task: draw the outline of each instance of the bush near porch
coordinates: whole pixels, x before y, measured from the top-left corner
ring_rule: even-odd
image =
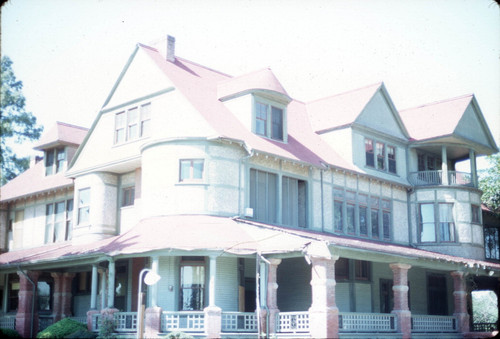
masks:
[[[88,331],[85,325],[77,321],[73,320],[69,318],[65,318],[49,326],[44,330],[37,334],[37,338],[66,338],[70,335],[78,331]]]

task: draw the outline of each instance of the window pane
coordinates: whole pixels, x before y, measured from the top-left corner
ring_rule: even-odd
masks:
[[[250,206],[254,211],[254,217],[256,220],[275,223],[276,222],[277,200],[277,175],[271,173],[250,169]]]
[[[138,136],[138,108],[136,107],[131,109],[127,111],[128,117],[128,131],[127,140],[132,140],[137,138]]]
[[[359,220],[360,234],[363,235],[367,235],[368,233],[367,213],[367,207],[365,206],[360,206],[359,209]]]
[[[80,224],[89,222],[89,216],[90,208],[89,210],[90,198],[90,189],[83,189],[79,191],[79,202],[78,219],[78,223]]]
[[[342,232],[343,228],[343,215],[342,211],[343,203],[339,201],[335,201],[334,204],[334,216],[335,230],[341,232]]]
[[[73,199],[71,199],[67,201],[66,208],[66,240],[68,240],[72,239],[72,228],[73,208]]]
[[[283,110],[275,107],[271,107],[272,119],[272,131],[271,138],[277,140],[283,140]]]
[[[371,212],[371,219],[372,237],[377,238],[379,237],[379,224],[378,217],[379,213],[378,210],[372,209]]]
[[[422,242],[435,242],[436,240],[435,224],[434,209],[434,204],[420,204],[421,230],[421,236],[420,238]]]
[[[382,218],[383,216],[383,234],[385,239],[390,239],[390,225],[391,213],[386,211],[383,211]]]
[[[191,160],[181,160],[180,163],[180,181],[183,181],[191,178],[191,173],[190,175],[191,167]]]
[[[45,163],[46,171],[46,175],[50,175],[54,173],[53,164],[54,166],[54,151],[52,148],[51,150],[47,150],[45,153],[46,159]]]
[[[50,292],[51,286],[46,282],[42,281],[38,281],[37,286],[38,306],[38,310],[41,311],[50,311],[51,307],[50,306],[50,297],[51,293]]]
[[[453,241],[453,225],[454,227],[452,210],[453,206],[452,204],[439,204],[440,236],[440,241]]]
[[[151,109],[151,104],[149,103],[141,106],[141,133],[141,137],[150,135],[150,129]]]
[[[267,136],[267,105],[257,102],[256,103],[256,133],[260,135]]]
[[[394,173],[396,173],[396,152],[395,147],[391,146],[388,146],[387,149],[388,154],[388,158],[389,172]]]
[[[385,169],[385,145],[382,143],[377,142],[376,144],[377,162],[377,168],[382,170]]]
[[[204,285],[205,279],[204,266],[199,265],[187,266],[181,266],[181,310],[202,310],[204,305]]]
[[[204,161],[202,160],[194,160],[193,163],[193,179],[202,179],[203,173]]]
[[[354,234],[355,232],[355,206],[350,204],[347,204],[346,207],[346,215],[347,229],[348,233]]]
[[[365,146],[366,162],[366,166],[369,166],[374,167],[374,157],[373,140],[367,139],[365,139]]]

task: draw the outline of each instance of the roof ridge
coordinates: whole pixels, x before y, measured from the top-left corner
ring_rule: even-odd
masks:
[[[380,86],[383,84],[383,80],[379,82],[375,83],[358,88],[345,91],[340,93],[334,94],[324,97],[312,100],[307,102],[307,104],[329,99],[334,97],[343,95],[366,89],[370,87]]]
[[[56,121],[56,124],[59,125],[63,125],[68,127],[79,128],[77,129],[87,130],[88,132],[89,128],[73,124],[72,124],[65,122],[60,121]]]
[[[230,79],[227,79],[219,82],[219,83],[224,82],[243,77],[258,73],[263,71],[268,70],[277,78],[273,71],[272,71],[271,67],[267,66],[269,67],[265,67],[258,69],[245,73],[235,76]]]
[[[187,59],[182,57],[176,56],[175,58],[189,63],[205,69],[219,74],[230,78],[233,78],[233,76],[218,70],[212,68],[201,64]]]
[[[428,106],[430,106],[438,104],[452,101],[457,100],[468,97],[474,98],[474,94],[472,93],[469,94],[466,94],[455,97],[450,98],[441,100],[439,100],[423,104],[416,106],[403,109],[399,110],[400,113],[406,111],[412,110]]]

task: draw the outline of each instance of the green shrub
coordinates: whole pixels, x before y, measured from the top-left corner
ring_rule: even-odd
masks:
[[[76,338],[93,339],[97,337],[97,334],[94,333],[85,329],[81,329],[65,337],[66,338]]]
[[[111,339],[115,338],[114,332],[115,328],[115,322],[113,313],[109,313],[105,311],[101,314],[101,319],[99,327],[99,333],[98,338],[103,339]]]
[[[170,332],[166,337],[166,339],[192,339],[195,337],[192,337],[192,336],[182,332]]]
[[[37,338],[65,338],[69,335],[81,329],[86,330],[86,325],[83,324],[77,321],[73,320],[69,318],[65,318],[51,325],[42,331],[37,334]]]
[[[21,337],[17,331],[12,329],[10,329],[0,328],[0,336],[3,338],[21,338]]]

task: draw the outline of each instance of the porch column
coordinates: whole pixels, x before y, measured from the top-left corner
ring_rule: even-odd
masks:
[[[207,338],[220,338],[221,336],[222,312],[221,308],[217,307],[215,303],[216,283],[216,256],[210,256],[209,267],[209,305],[204,309],[205,317],[205,334]]]
[[[62,273],[58,272],[52,272],[51,275],[54,281],[53,303],[53,308],[52,306],[53,311],[52,313],[54,317],[54,322],[61,320],[61,309],[62,301],[61,303],[62,285],[62,280],[61,282]]]
[[[92,310],[96,310],[97,308],[97,298],[98,278],[98,273],[97,264],[93,264],[92,266],[91,287],[91,292],[90,309]]]
[[[476,155],[473,149],[470,149],[469,151],[470,167],[472,178],[472,183],[474,187],[478,187],[477,167],[476,162]]]
[[[72,282],[74,277],[75,277],[75,273],[70,273],[67,272],[63,273],[61,278],[62,282],[61,291],[61,297],[60,312],[61,318],[65,318],[71,316]]]
[[[100,308],[102,309],[106,308],[107,295],[106,282],[106,275],[107,277],[106,271],[107,270],[103,269],[99,272],[101,275],[101,287],[100,291],[101,297],[101,303]]]
[[[335,302],[335,263],[339,256],[333,256],[330,258],[309,256],[312,266],[312,278],[310,283],[312,287],[312,303],[309,309],[309,318],[310,336],[313,338],[338,338],[339,324],[338,318],[339,312]]]
[[[7,313],[7,309],[8,305],[7,303],[8,299],[9,283],[9,274],[7,273],[5,274],[4,275],[4,284],[3,295],[2,311],[4,314]]]
[[[30,338],[35,336],[38,331],[38,322],[37,301],[33,299],[33,286],[23,273],[19,272],[18,273],[20,280],[18,308],[16,315],[16,331],[24,338]],[[40,272],[36,271],[26,272],[29,278],[34,284],[36,289]]]
[[[277,301],[277,292],[278,288],[277,279],[277,269],[282,260],[280,259],[273,258],[269,259],[270,264],[268,265],[267,286],[267,297],[266,302],[269,313],[269,320],[268,325],[269,331],[269,335],[276,333],[277,327],[276,318],[279,312]]]
[[[467,312],[467,296],[465,278],[466,272],[455,271],[450,273],[453,278],[454,288],[453,296],[454,294],[454,311],[453,315],[458,318],[458,328],[460,332],[465,333],[470,332],[469,319],[469,315]]]
[[[411,265],[399,263],[389,264],[393,272],[393,285],[394,307],[391,313],[396,314],[397,331],[401,333],[403,338],[411,338],[411,313],[408,304],[408,293],[409,289],[408,284],[408,271],[411,267]]]
[[[108,274],[108,299],[107,308],[114,308],[115,285],[115,263],[113,259],[109,259]]]
[[[151,289],[151,307],[157,307],[158,283],[148,287]],[[154,273],[158,274],[159,266],[159,258],[160,257],[156,256],[152,258],[152,262],[151,269]]]
[[[447,156],[447,151],[446,146],[442,146],[442,184],[445,185],[449,185],[448,167]]]

